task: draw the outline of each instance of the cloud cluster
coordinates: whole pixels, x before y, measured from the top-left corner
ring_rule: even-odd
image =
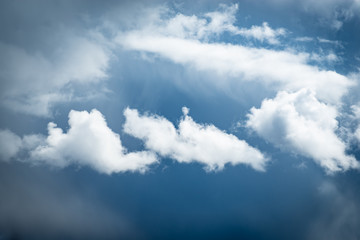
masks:
[[[264,171],[266,163],[268,159],[258,150],[250,146],[244,141],[239,139],[233,135],[224,132],[212,125],[205,125],[196,123],[191,117],[187,115],[189,110],[184,107],[183,110],[184,115],[181,119],[177,128],[169,121],[161,116],[153,115],[139,115],[138,111],[130,108],[125,109],[124,113],[126,120],[124,127],[124,131],[129,134],[144,141],[146,148],[156,152],[163,157],[169,157],[183,163],[198,162],[205,165],[207,170],[212,170],[223,169],[226,164],[236,165],[239,164],[246,164],[259,171]]]
[[[329,172],[334,172],[359,167],[355,158],[345,153],[346,145],[336,134],[338,113],[336,107],[340,106],[342,98],[355,81],[349,77],[313,64],[315,63],[338,61],[338,57],[332,52],[327,55],[310,54],[287,48],[282,50],[248,46],[244,44],[213,42],[222,34],[226,32],[235,35],[269,44],[280,44],[280,37],[287,35],[287,31],[283,28],[273,29],[265,21],[261,27],[241,28],[235,25],[238,4],[227,6],[222,4],[217,11],[208,12],[198,16],[190,16],[179,13],[175,15],[167,8],[157,8],[150,14],[149,21],[131,30],[116,31],[115,39],[107,39],[96,31],[91,34],[87,31],[83,36],[69,32],[60,44],[51,51],[32,51],[12,44],[0,42],[0,79],[3,83],[0,92],[2,103],[15,110],[42,116],[50,116],[50,108],[54,103],[71,100],[77,85],[84,86],[95,84],[108,77],[107,72],[112,51],[119,46],[126,50],[150,53],[199,71],[215,72],[222,80],[210,83],[231,90],[236,86],[250,82],[260,83],[272,91],[280,91],[274,99],[265,99],[259,109],[253,108],[248,116],[247,126],[269,141],[279,147],[314,159]],[[100,112],[94,110],[90,113],[86,112],[71,111],[69,115],[69,130],[65,133],[53,123],[49,123],[48,128],[49,134],[46,138],[34,135],[21,138],[8,130],[0,131],[0,138],[9,140],[0,149],[1,159],[8,160],[15,157],[22,151],[31,151],[30,158],[33,162],[43,162],[61,167],[76,164],[89,166],[103,173],[130,171],[145,171],[148,166],[158,161],[155,153],[147,151],[127,153],[121,142],[120,137],[109,128]],[[251,166],[257,170],[264,170],[267,159],[260,151],[250,146],[244,141],[222,131],[211,125],[197,124],[188,114],[186,109],[177,129],[171,122],[162,117],[154,115],[140,115],[136,110],[126,109],[124,113],[126,118],[124,128],[125,132],[144,141],[147,148],[165,157],[170,157],[180,162],[200,162],[210,170],[221,169],[228,163],[233,164],[243,163]],[[360,137],[360,129],[354,134]],[[326,150],[329,145],[331,150]],[[319,42],[325,41],[319,38]]]
[[[359,168],[359,162],[352,156],[346,155],[346,145],[335,133],[338,128],[338,123],[336,119],[338,115],[336,108],[332,106],[319,101],[315,96],[314,91],[303,89],[294,93],[290,93],[283,91],[278,93],[274,99],[265,99],[262,103],[260,108],[251,108],[246,125],[257,133],[257,134],[281,149],[305,156],[313,159],[325,169],[329,173],[333,173],[339,171],[344,171],[353,168]]]
[[[177,129],[171,122],[164,118],[156,115],[146,115],[140,116],[137,110],[128,108],[124,112],[126,121],[123,127],[125,132],[144,141],[145,147],[151,151],[128,152],[122,145],[119,135],[115,133],[108,127],[102,114],[95,109],[90,112],[72,110],[69,114],[69,129],[65,133],[52,122],[48,123],[48,136],[32,135],[27,135],[22,138],[8,130],[0,130],[0,140],[5,143],[0,149],[0,156],[2,160],[7,161],[11,159],[17,159],[35,164],[45,164],[61,168],[71,165],[88,166],[102,173],[108,174],[129,171],[146,171],[150,165],[159,162],[155,153],[163,157],[170,157],[182,163],[198,162],[205,165],[207,171],[220,170],[227,164],[235,165],[245,164],[259,171],[265,171],[267,159],[259,150],[248,145],[244,140],[240,140],[235,136],[224,132],[212,125],[204,125],[196,123],[188,114],[188,109],[183,107],[184,114]],[[22,151],[30,155],[25,161],[18,155]]]

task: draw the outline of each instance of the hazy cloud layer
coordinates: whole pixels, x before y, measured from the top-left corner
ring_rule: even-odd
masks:
[[[250,166],[259,171],[264,171],[267,158],[258,150],[248,145],[244,140],[240,140],[235,136],[224,132],[212,125],[197,124],[188,114],[188,109],[184,107],[183,110],[184,115],[181,119],[177,128],[169,121],[163,117],[156,115],[140,115],[137,110],[127,108],[124,112],[126,119],[124,126],[124,131],[129,134],[144,141],[146,148],[156,152],[163,157],[169,157],[183,163],[198,162],[204,164],[207,170],[222,170],[226,164],[236,165],[239,164],[245,164]]]
[[[339,171],[344,171],[353,168],[359,168],[359,162],[352,156],[346,154],[346,145],[335,133],[338,128],[338,122],[336,119],[338,113],[335,107],[320,101],[315,97],[315,93],[310,90],[303,89],[293,93],[283,92],[279,92],[274,99],[265,99],[262,103],[260,108],[253,107],[248,115],[248,119],[246,126],[254,130],[257,134],[281,149],[299,154],[313,159],[325,169],[329,173],[333,173]]]
[[[84,84],[95,83],[107,77],[106,70],[108,66],[109,56],[104,47],[91,40],[81,37],[72,37],[66,40],[61,46],[56,46],[52,57],[47,56],[40,52],[34,53],[30,53],[20,47],[0,43],[0,49],[2,56],[0,59],[0,78],[2,82],[1,95],[2,103],[15,111],[41,116],[47,116],[51,114],[50,108],[54,103],[61,102],[66,102],[73,98],[73,84]]]

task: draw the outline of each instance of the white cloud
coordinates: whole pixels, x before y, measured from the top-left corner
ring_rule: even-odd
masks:
[[[2,82],[2,87],[0,91],[0,97],[2,104],[14,110],[40,116],[47,116],[51,115],[50,108],[54,103],[68,101],[73,97],[74,88],[74,84],[85,86],[92,83],[96,83],[107,77],[106,71],[108,67],[110,57],[105,46],[99,43],[94,39],[74,36],[70,34],[64,33],[66,36],[58,46],[54,46],[51,52],[30,52],[18,46],[8,44],[0,43],[0,50],[2,54],[0,61],[0,79]]]
[[[250,166],[259,171],[264,171],[267,158],[258,150],[250,146],[244,141],[239,139],[233,135],[224,132],[212,125],[205,125],[194,122],[192,118],[186,114],[190,111],[186,108],[183,108],[184,115],[179,122],[178,129],[169,121],[161,116],[153,115],[139,115],[137,110],[127,108],[124,112],[126,119],[124,126],[124,131],[129,134],[144,141],[146,148],[152,150],[165,157],[169,157],[183,163],[198,162],[204,164],[207,170],[212,170],[223,169],[226,164],[236,165],[237,164],[245,164]]]
[[[80,112],[72,110],[69,114],[69,129],[65,134],[62,129],[57,127],[55,123],[49,123],[48,128],[49,135],[47,137],[44,144],[39,146],[31,152],[31,161],[35,163],[46,163],[53,166],[61,167],[65,167],[71,164],[89,166],[102,173],[108,174],[127,171],[137,171],[144,172],[148,166],[157,162],[157,158],[153,153],[145,151],[135,152],[128,152],[122,145],[119,135],[113,132],[108,126],[102,114],[96,110],[92,110],[90,113],[85,111]]]
[[[278,39],[279,36],[283,36],[286,35],[286,30],[283,28],[274,29],[270,28],[268,23],[264,22],[261,26],[253,26],[249,29],[243,28],[237,30],[237,34],[239,34],[249,38],[251,37],[261,41],[262,42],[266,41],[271,44],[279,44],[280,42]]]
[[[333,71],[322,70],[315,66],[311,66],[307,62],[311,60],[311,55],[304,53],[298,53],[288,50],[284,50],[280,51],[261,48],[257,48],[221,43],[204,43],[197,40],[192,40],[173,37],[148,35],[150,34],[139,32],[130,32],[126,34],[119,36],[118,41],[127,49],[154,53],[171,60],[176,63],[193,67],[198,70],[209,71],[214,71],[220,75],[225,76],[221,81],[217,81],[216,84],[223,85],[230,87],[242,80],[263,82],[271,88],[278,90],[296,91],[302,88],[309,88],[316,91],[318,97],[322,100],[333,103],[338,103],[340,99],[347,91],[349,86],[353,84],[351,80],[344,76]]]
[[[248,38],[252,38],[263,42],[267,42],[271,44],[280,44],[278,37],[282,36],[286,34],[286,30],[282,28],[272,29],[266,21],[260,26],[253,26],[250,28],[239,28],[234,25],[236,21],[235,15],[239,6],[236,4],[230,6],[220,5],[220,10],[206,13],[202,16],[194,16],[196,15],[189,16],[179,13],[172,17],[169,17],[171,14],[169,9],[163,8],[159,8],[153,9],[147,18],[150,18],[146,25],[141,27],[140,31],[149,35],[156,35],[181,38],[184,39],[194,39],[208,41],[211,37],[218,36],[225,32],[228,32],[234,35],[240,35]]]
[[[294,93],[279,92],[274,99],[267,99],[263,101],[260,108],[252,108],[251,112],[248,116],[247,127],[253,129],[257,134],[281,149],[285,150],[311,158],[325,169],[329,173],[340,171],[344,171],[353,168],[358,168],[359,164],[354,157],[346,154],[346,146],[344,142],[338,138],[335,132],[338,127],[338,123],[336,119],[338,115],[336,108],[332,106],[319,101],[315,96],[314,92],[304,89]]]

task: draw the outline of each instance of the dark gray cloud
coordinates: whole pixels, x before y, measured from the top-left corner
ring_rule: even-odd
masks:
[[[130,226],[123,218],[115,214],[109,209],[99,202],[99,197],[76,187],[76,184],[65,179],[63,175],[51,171],[38,168],[31,168],[25,167],[20,164],[1,164],[0,173],[0,236],[5,238],[15,236],[19,239],[30,239],[34,238],[49,239],[62,239],[66,238],[73,239],[110,239],[122,236],[129,236]]]
[[[358,198],[354,192],[348,185],[340,184],[333,181],[325,181],[319,188],[319,204],[316,215],[312,221],[310,219],[308,240],[332,240],[345,239],[354,240],[360,238],[360,231],[359,227],[360,223],[360,208]]]

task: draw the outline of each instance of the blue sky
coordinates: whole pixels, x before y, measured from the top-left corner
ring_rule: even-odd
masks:
[[[360,2],[356,0],[295,1],[291,0],[251,1],[160,1],[3,1],[0,7],[0,113],[0,239],[267,239],[360,239],[359,171],[360,115],[359,81],[360,45]]]

